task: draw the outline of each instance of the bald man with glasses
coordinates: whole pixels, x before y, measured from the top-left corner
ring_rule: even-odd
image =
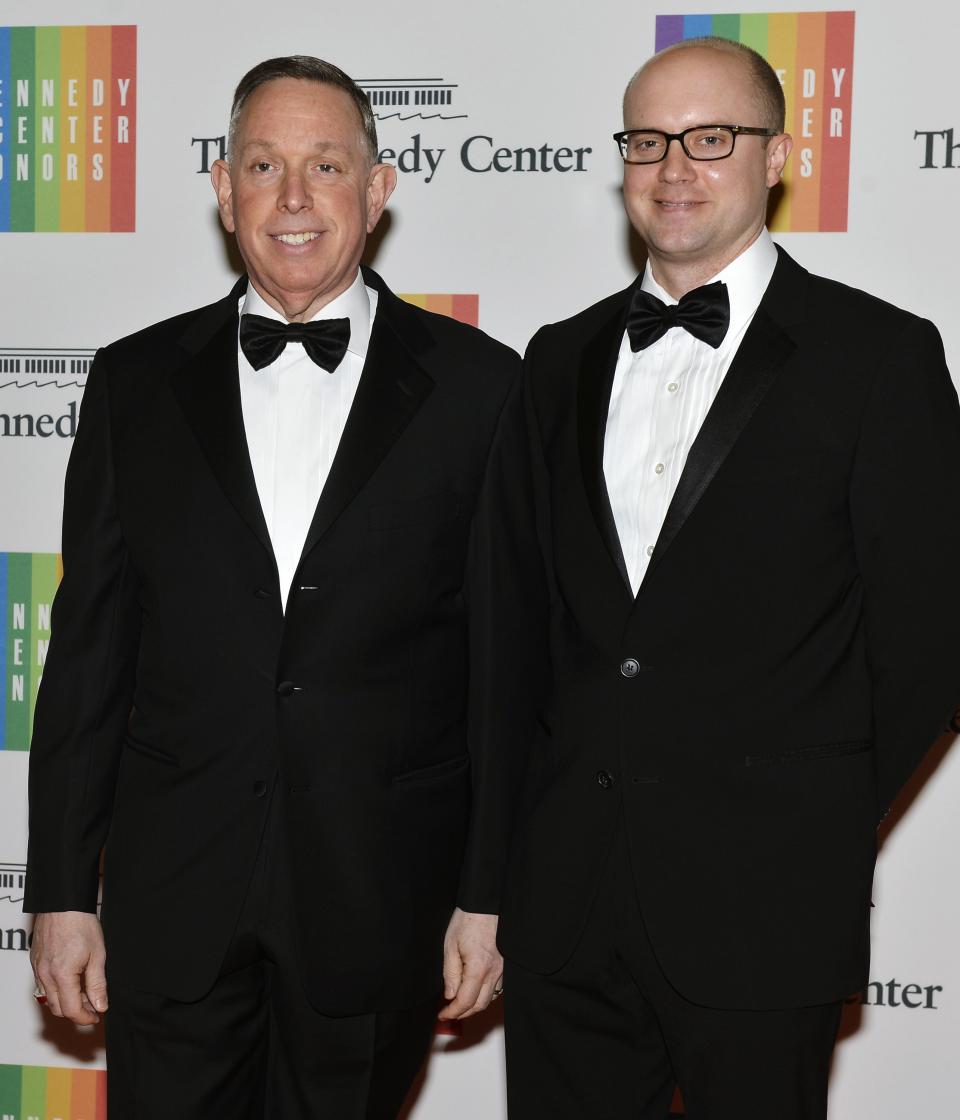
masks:
[[[627,86],[619,145],[626,212],[649,252],[645,271],[628,289],[538,333],[527,351],[528,412],[535,458],[541,546],[550,585],[552,696],[542,712],[511,858],[499,935],[504,956],[510,1120],[664,1120],[677,1082],[690,1120],[824,1120],[830,1062],[843,999],[866,983],[876,826],[956,704],[960,685],[955,576],[960,555],[960,411],[937,331],[930,323],[856,290],[808,273],[772,242],[765,225],[769,191],[778,184],[791,149],[779,80],[760,55],[726,40],[701,39],[662,51]]]

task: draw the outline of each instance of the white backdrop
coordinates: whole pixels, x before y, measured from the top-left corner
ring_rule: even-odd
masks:
[[[59,548],[62,476],[71,441],[71,405],[80,399],[86,360],[96,347],[148,323],[221,297],[235,277],[202,164],[216,155],[234,85],[251,64],[276,54],[311,53],[330,59],[375,90],[408,94],[409,104],[379,104],[381,147],[394,153],[402,174],[372,261],[395,290],[406,293],[478,295],[482,329],[520,349],[539,324],[561,318],[626,284],[637,270],[618,194],[620,163],[612,141],[624,82],[654,48],[656,15],[729,12],[718,3],[631,5],[616,2],[413,0],[336,6],[292,0],[282,6],[236,0],[229,7],[178,0],[150,4],[105,0],[3,0],[0,29],[12,26],[136,25],[135,115],[136,213],[135,232],[69,232],[68,183],[49,232],[0,232],[0,605],[3,611],[4,708],[0,708],[0,941],[0,1117],[85,1120],[104,1115],[95,1077],[65,1071],[102,1068],[100,1037],[54,1026],[33,1007],[21,899],[26,846],[26,744],[18,728],[42,659],[46,606]],[[955,78],[956,11],[950,0],[873,0],[856,12],[851,107],[843,126],[850,141],[849,224],[846,232],[779,232],[774,236],[807,268],[860,286],[936,321],[952,368],[960,371],[960,333],[953,276],[960,243],[956,202],[960,153],[960,105]],[[958,898],[960,761],[945,739],[898,806],[886,831],[875,896],[874,957],[866,1004],[850,1004],[836,1058],[831,1117],[847,1120],[896,1120],[957,1115],[956,1041],[960,1036],[960,904]],[[434,1055],[411,1120],[494,1120],[505,1115],[500,1027],[492,1016]],[[0,231],[5,188],[16,174],[18,90],[6,79],[0,33]],[[802,41],[796,65],[817,72],[810,104],[824,110],[829,65]],[[739,13],[821,12],[822,4],[738,2]],[[92,63],[79,82],[80,113],[96,114]],[[514,157],[494,151],[533,148],[537,170],[513,170]],[[68,69],[64,53],[55,109],[65,129]],[[37,158],[32,179],[49,219],[49,193]],[[104,127],[115,128],[123,107],[114,105]],[[802,78],[787,67],[788,87]]]

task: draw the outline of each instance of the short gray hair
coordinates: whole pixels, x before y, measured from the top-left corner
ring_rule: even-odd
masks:
[[[351,97],[358,111],[365,144],[372,163],[377,162],[379,151],[375,119],[367,94],[342,70],[330,63],[312,56],[294,55],[265,60],[246,73],[241,79],[234,93],[228,132],[227,155],[228,162],[233,155],[240,118],[247,101],[256,89],[271,81],[288,78],[331,85],[344,91]]]

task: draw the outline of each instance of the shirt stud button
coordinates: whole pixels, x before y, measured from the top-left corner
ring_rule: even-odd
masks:
[[[665,469],[665,465],[662,463],[657,463],[654,469],[657,475],[662,475]]]

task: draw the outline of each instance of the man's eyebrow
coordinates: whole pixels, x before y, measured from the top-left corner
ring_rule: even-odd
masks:
[[[313,143],[313,152],[335,152],[345,154],[349,154],[349,149],[339,142],[331,140],[320,140]],[[244,141],[241,151],[245,151],[249,148],[256,147],[268,150],[275,150],[277,145],[270,140],[258,138],[251,138]]]

